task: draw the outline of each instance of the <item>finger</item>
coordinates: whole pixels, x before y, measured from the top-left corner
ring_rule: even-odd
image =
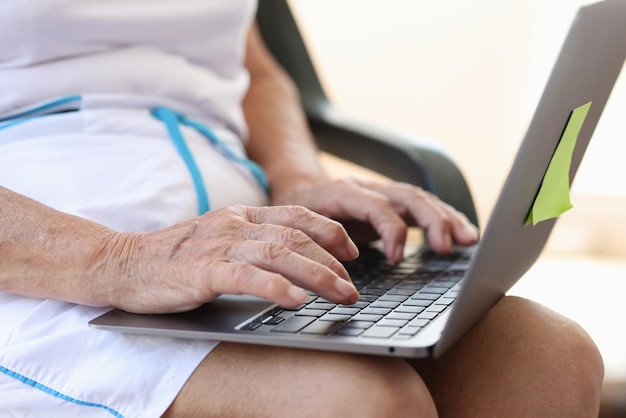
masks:
[[[344,266],[332,255],[318,244],[310,237],[300,230],[288,227],[270,224],[258,224],[248,223],[248,227],[240,230],[246,240],[263,241],[277,243],[303,256],[329,268],[336,274],[346,280],[350,281],[350,277]]]
[[[465,215],[450,205],[442,201],[443,208],[448,212],[452,226],[452,233],[455,241],[462,245],[472,245],[476,243],[478,239],[478,230],[476,226],[471,223]]]
[[[358,249],[341,224],[303,207],[297,206],[280,206],[276,207],[246,207],[246,214],[250,222],[261,224],[272,224],[285,226],[293,229],[302,231],[318,244],[339,259],[347,261],[355,259],[358,255]]]
[[[451,252],[453,245],[453,240],[463,245],[473,244],[477,238],[477,230],[464,216],[449,205],[443,202],[433,194],[411,185],[400,183],[393,183],[386,185],[373,184],[369,186],[388,197],[398,212],[409,215],[417,225],[426,231],[429,243],[434,250],[440,252]]]
[[[207,281],[210,285],[210,289],[213,294],[244,294],[256,296],[278,304],[285,307],[295,307],[307,301],[309,297],[306,292],[299,288],[279,274],[264,270],[244,262],[219,262],[212,265],[211,274]]]
[[[247,263],[265,271],[277,274],[285,278],[290,282],[299,287],[308,289],[321,296],[334,302],[348,304],[356,302],[359,296],[357,291],[350,281],[338,275],[328,267],[293,251],[282,245],[272,242],[250,241],[241,241],[230,245],[227,255],[229,259]]]
[[[383,241],[385,252],[392,261],[401,261],[407,234],[407,225],[395,210],[387,197],[377,192],[361,186],[352,180],[335,183],[335,193],[324,196],[326,200],[319,203],[332,217],[347,219],[354,219],[366,222],[372,225]],[[336,199],[339,194],[340,198]]]

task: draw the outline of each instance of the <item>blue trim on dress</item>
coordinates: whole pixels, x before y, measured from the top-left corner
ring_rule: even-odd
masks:
[[[0,124],[0,129],[7,128],[33,119],[39,117],[65,111],[79,110],[82,99],[81,95],[73,95],[60,98],[26,110],[21,112],[7,115],[0,117],[0,122],[8,122],[6,123]]]
[[[201,173],[191,153],[179,128],[179,116],[171,110],[167,108],[160,107],[155,109],[151,112],[154,117],[160,120],[164,123],[174,145],[187,166],[192,178],[196,192],[198,203],[198,213],[201,215],[210,210],[208,195]]]
[[[238,155],[234,152],[204,124],[190,119],[183,115],[165,107],[157,107],[150,112],[153,116],[164,123],[171,139],[179,154],[185,163],[191,175],[198,200],[198,214],[202,215],[210,210],[209,196],[200,170],[197,165],[180,129],[180,124],[193,128],[203,136],[216,147],[218,151],[228,159],[248,169],[265,192],[269,194],[269,186],[265,173],[261,167],[249,159]],[[79,110],[83,97],[79,95],[71,95],[54,100],[17,113],[7,115],[0,117],[0,130],[38,118],[62,112]]]
[[[206,138],[212,144],[228,159],[243,166],[249,170],[267,194],[269,191],[268,181],[262,168],[252,161],[235,153],[205,125],[187,118],[187,117],[168,108],[163,107],[159,107],[152,110],[151,114],[164,123],[169,133],[171,139],[185,162],[192,177],[198,198],[199,210],[200,215],[210,210],[210,205],[207,192],[199,169],[194,160],[192,155],[187,146],[179,126],[181,124],[193,128]]]
[[[27,385],[53,396],[68,402],[74,403],[74,404],[87,407],[101,408],[108,412],[117,418],[124,418],[124,416],[115,410],[105,405],[82,401],[61,393],[51,388],[33,380],[25,376],[1,366],[0,367],[0,372]]]
[[[200,122],[190,120],[181,114],[180,122],[183,124],[194,128],[209,140],[213,144],[228,158],[240,164],[249,170],[266,193],[269,193],[269,185],[264,170],[257,164],[247,158],[241,157],[235,153],[205,125],[198,123]]]

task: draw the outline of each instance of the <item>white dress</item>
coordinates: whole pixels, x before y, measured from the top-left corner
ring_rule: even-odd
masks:
[[[62,211],[84,217],[123,231],[155,230],[198,215],[198,197],[190,171],[173,144],[164,123],[151,115],[150,109],[167,107],[209,127],[237,156],[245,157],[243,146],[247,133],[240,103],[250,81],[243,65],[246,32],[254,16],[255,2],[239,0],[1,0],[0,5],[0,122],[0,160],[0,185]],[[89,329],[87,322],[107,310],[51,300],[38,300],[0,292],[0,416],[85,417],[158,417],[165,411],[200,361],[216,346],[216,342],[137,336]],[[212,209],[236,203],[259,205],[268,203],[266,194],[247,167],[228,158],[195,129],[181,125],[183,137],[196,162]],[[44,116],[13,125],[10,117],[36,105],[72,95],[80,96],[79,110]]]

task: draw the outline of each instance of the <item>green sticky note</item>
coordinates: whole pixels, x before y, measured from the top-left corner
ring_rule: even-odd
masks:
[[[536,225],[540,222],[557,217],[573,207],[570,200],[570,191],[569,176],[572,158],[578,136],[591,106],[590,102],[573,110],[565,129],[544,176],[538,193],[530,210],[526,223]]]

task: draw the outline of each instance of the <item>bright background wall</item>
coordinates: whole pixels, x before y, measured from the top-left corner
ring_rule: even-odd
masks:
[[[482,224],[486,221],[527,126],[576,10],[590,0],[448,0],[443,2],[408,0],[291,0],[329,96],[338,107],[352,114],[440,142],[460,166],[470,184]],[[626,256],[626,128],[622,127],[626,109],[626,77],[622,75],[588,150],[572,190],[574,209],[562,216],[548,245],[548,251],[559,253]]]
[[[484,225],[504,180],[577,9],[590,0],[459,0],[433,1],[410,0],[291,0],[327,92],[337,107],[364,119],[437,140],[448,151],[464,172],[474,196],[480,220]],[[608,104],[574,182],[571,197],[574,208],[560,217],[543,256],[509,293],[533,299],[575,320],[587,330],[598,345],[605,361],[605,397],[613,396],[617,404],[626,405],[626,333],[621,325],[626,314],[623,297],[626,289],[626,79],[623,72]]]

